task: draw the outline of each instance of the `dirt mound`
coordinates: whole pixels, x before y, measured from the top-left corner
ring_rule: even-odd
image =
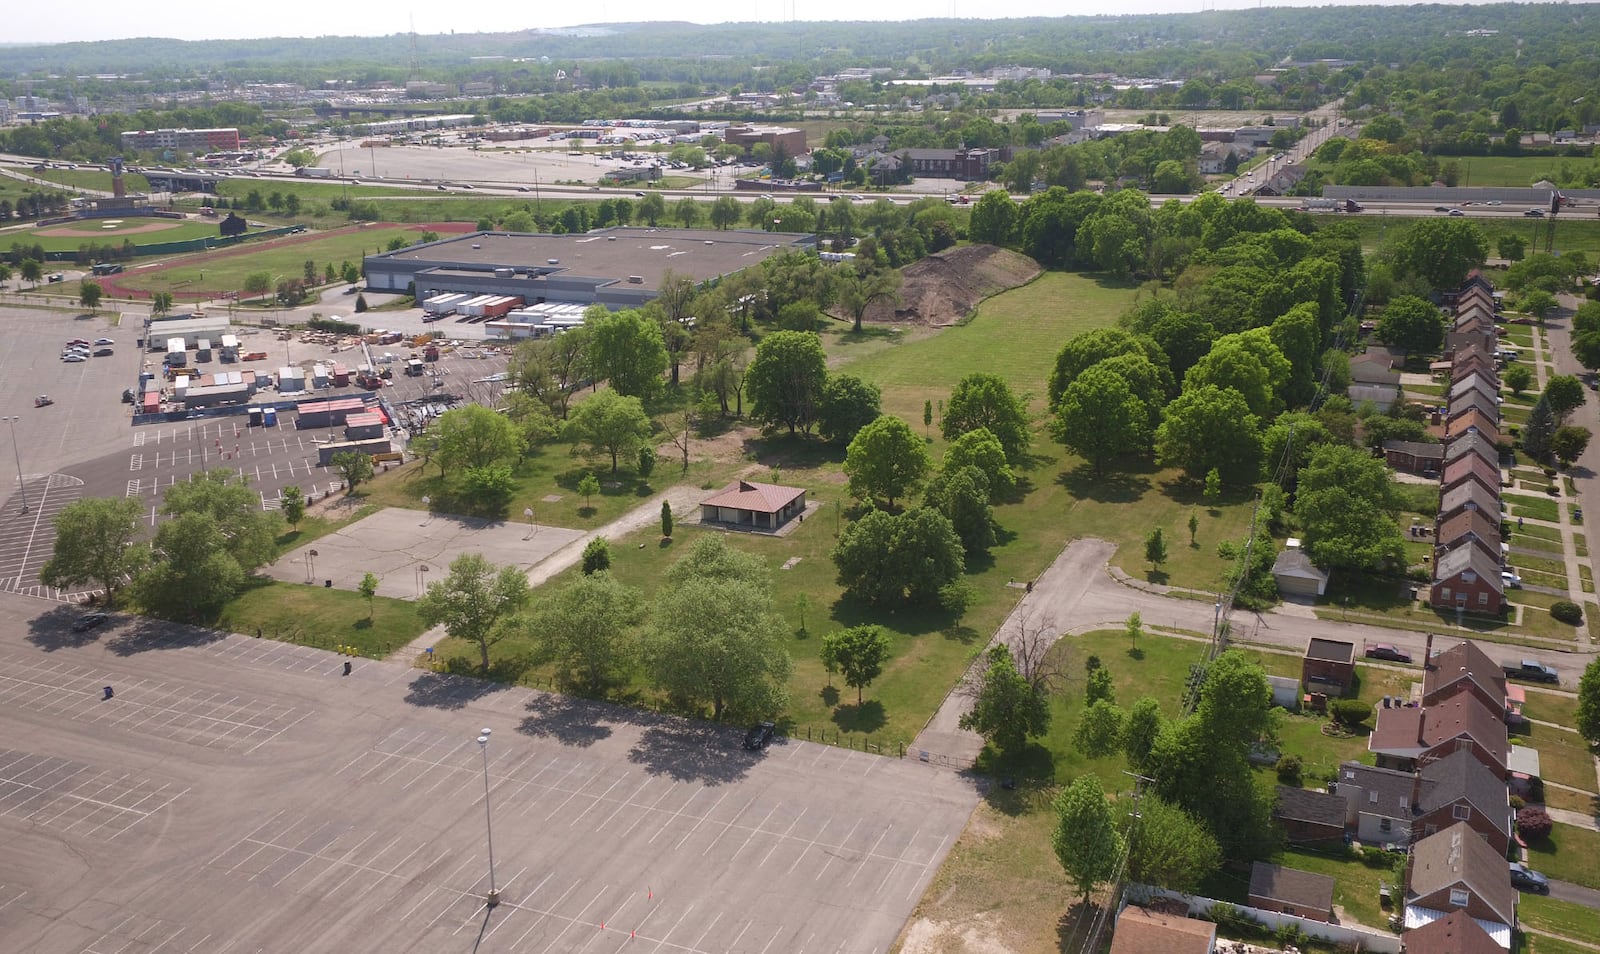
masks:
[[[899,306],[889,302],[873,303],[864,319],[876,322],[916,322],[936,327],[953,324],[968,316],[982,300],[1002,291],[1025,284],[1040,274],[1041,267],[1029,257],[990,245],[971,245],[946,250],[929,256],[903,269]]]

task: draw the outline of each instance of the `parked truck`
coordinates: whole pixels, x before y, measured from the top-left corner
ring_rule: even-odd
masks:
[[[1559,683],[1559,676],[1556,670],[1538,661],[1523,659],[1516,663],[1503,665],[1504,674],[1509,678],[1525,681],[1553,684]]]

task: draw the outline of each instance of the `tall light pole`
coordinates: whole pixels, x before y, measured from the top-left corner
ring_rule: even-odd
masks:
[[[18,474],[19,488],[22,498],[22,505],[21,512],[26,514],[29,510],[29,506],[27,501],[24,476],[20,460],[20,453],[15,434],[15,423],[21,418],[11,414],[0,419],[9,424]]]
[[[490,886],[486,899],[487,907],[494,907],[499,903],[499,893],[496,885],[492,842],[492,823],[490,809],[490,785],[488,772],[487,747],[492,730],[485,726],[477,738],[482,756],[485,791],[485,810]]]

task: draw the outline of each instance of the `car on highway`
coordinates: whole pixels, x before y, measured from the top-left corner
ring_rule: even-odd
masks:
[[[109,615],[103,612],[92,612],[80,616],[71,626],[73,631],[82,632],[94,629],[109,621]]]
[[[775,724],[771,722],[761,722],[749,727],[743,742],[743,746],[746,750],[757,751],[764,749],[770,741],[775,731]]]
[[[1446,213],[1452,217],[1461,217],[1466,214],[1460,209],[1451,209]]]
[[[1488,206],[1500,206],[1504,203],[1500,200],[1486,200],[1481,204]]]
[[[1412,656],[1392,644],[1384,643],[1378,643],[1367,646],[1364,655],[1368,658],[1403,663],[1412,663]]]
[[[1512,886],[1520,890],[1544,894],[1549,893],[1549,881],[1546,875],[1528,867],[1524,862],[1510,862],[1508,872]]]
[[[516,191],[525,193],[531,191],[528,186],[517,186]]]
[[[1529,208],[1524,211],[1523,215],[1526,217],[1537,217],[1542,218],[1545,214],[1543,210],[1539,208]]]
[[[1433,211],[1440,213],[1447,213],[1452,210],[1445,206],[1436,206]]]

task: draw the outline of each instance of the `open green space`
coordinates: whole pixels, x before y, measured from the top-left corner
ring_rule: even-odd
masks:
[[[31,230],[11,239],[25,241],[29,244],[37,243],[47,251],[74,251],[85,245],[120,246],[126,241],[138,245],[185,241],[207,237],[220,238],[217,221],[177,220],[143,217],[130,217],[109,228],[105,228],[106,220],[90,219],[70,224]],[[153,223],[158,223],[165,227],[154,231],[134,231]],[[17,233],[0,233],[0,245],[9,245],[8,237]],[[94,231],[94,235],[66,235],[67,231]]]
[[[242,289],[247,275],[258,272],[269,273],[275,281],[302,277],[304,261],[316,261],[319,277],[325,263],[331,262],[338,268],[344,260],[359,263],[363,256],[384,250],[392,239],[399,238],[409,244],[421,238],[421,229],[375,226],[367,229],[356,229],[305,240],[277,242],[251,248],[242,254],[237,248],[187,255],[165,268],[140,270],[119,277],[118,282],[125,287],[146,291],[192,292],[203,291],[214,294]]]
[[[70,189],[92,190],[109,193],[113,190],[113,177],[109,171],[87,170],[48,169],[35,171],[30,169],[25,174],[33,178],[57,183]],[[151,191],[148,181],[143,174],[126,173],[124,177],[125,188],[131,193],[147,193]]]
[[[1574,731],[1537,724],[1533,724],[1520,732],[1525,744],[1539,751],[1541,769],[1546,780],[1591,793],[1596,792],[1597,780],[1593,760],[1581,737]]]
[[[1519,896],[1518,919],[1522,926],[1529,929],[1546,931],[1593,946],[1600,945],[1600,920],[1592,909],[1574,903],[1562,901],[1546,896],[1525,893]],[[1540,945],[1536,950],[1543,951],[1548,949]]]
[[[425,630],[411,601],[377,596],[369,609],[368,601],[358,593],[254,577],[223,612],[215,624],[229,632],[250,634],[329,649],[353,646],[360,655],[380,658],[412,641]]]
[[[1471,156],[1452,159],[1459,171],[1458,185],[1464,187],[1504,187],[1527,188],[1542,180],[1556,180],[1564,167],[1568,169],[1582,169],[1592,165],[1593,160],[1584,158],[1541,156]]]
[[[1592,215],[1582,216],[1564,213],[1557,217],[1553,248],[1562,252],[1582,251],[1593,259],[1600,251],[1600,219]],[[1514,235],[1527,241],[1530,249],[1543,247],[1544,230],[1550,219],[1526,219],[1519,217],[1474,217],[1469,220],[1481,229],[1488,241],[1491,256],[1495,256],[1498,239],[1504,235]],[[1405,216],[1367,213],[1339,218],[1355,225],[1364,249],[1370,252],[1379,247],[1391,234],[1412,224],[1420,218],[1436,218],[1436,214],[1421,216]]]

